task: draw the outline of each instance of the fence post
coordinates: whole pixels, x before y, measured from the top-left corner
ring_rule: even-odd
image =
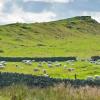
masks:
[[[75,74],[75,81],[77,78],[77,74]]]

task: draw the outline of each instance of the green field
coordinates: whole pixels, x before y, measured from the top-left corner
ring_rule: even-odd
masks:
[[[69,56],[88,57],[96,55],[100,55],[100,24],[98,23],[90,17],[76,17],[74,18],[66,19],[58,21],[44,23],[40,23],[26,24],[18,23],[7,25],[0,26],[0,56],[8,56],[12,57],[12,56],[16,57],[20,56],[18,57],[46,57],[65,56]]]
[[[35,23],[27,24],[23,23],[18,23],[0,26],[0,56],[5,57],[62,57],[73,56],[83,58],[89,58],[92,56],[99,56],[100,54],[100,24],[90,17],[88,16],[82,16],[80,17],[76,17],[57,21],[42,23]],[[37,62],[30,66],[26,65],[22,63],[18,63],[12,62],[13,63],[8,63],[5,69],[0,69],[0,71],[5,72],[15,72],[27,74],[39,75],[43,75],[42,68],[46,69],[48,74],[52,77],[67,78],[74,78],[75,73],[77,73],[77,77],[80,78],[86,78],[86,76],[100,74],[100,65],[90,64],[92,63],[86,62],[79,62],[79,61],[74,63],[74,66],[70,65],[72,64],[68,64],[67,63],[68,68],[75,68],[75,71],[71,72],[68,72],[68,70],[63,68],[63,66],[67,64],[64,62],[61,62],[62,66],[58,68],[54,66],[52,67],[54,68],[48,68],[45,64],[39,69],[41,70],[37,72],[33,72],[33,69],[38,66]],[[17,64],[22,67],[16,68],[15,65],[17,65]]]
[[[100,23],[97,22],[89,16],[83,16],[79,17],[76,17],[57,21],[42,23],[35,23],[27,24],[23,23],[18,23],[6,25],[1,25],[0,28],[0,57],[34,57],[32,58],[39,57],[63,57],[74,56],[81,59],[84,59],[87,61],[83,61],[79,60],[74,62],[54,62],[52,63],[52,67],[48,67],[48,66],[47,62],[43,63],[42,61],[42,67],[38,66],[39,62],[33,62],[31,66],[22,62],[7,62],[7,63],[4,68],[0,68],[0,72],[20,73],[41,76],[45,76],[44,73],[44,69],[49,76],[49,77],[53,78],[70,79],[74,79],[76,74],[78,79],[85,79],[89,76],[95,77],[95,75],[99,75],[100,77],[100,63],[98,64],[91,63],[85,59],[87,59],[92,57],[90,56],[100,56]],[[86,86],[87,87],[74,88],[70,86],[65,87],[63,84],[52,87],[43,88],[35,87],[29,87],[19,84],[19,86],[17,85],[12,85],[8,87],[0,87],[0,100],[74,100],[99,100],[100,98],[100,89],[96,87],[92,87]],[[58,63],[62,64],[58,67],[54,65]],[[69,69],[74,69],[73,71],[69,71]],[[38,71],[35,70],[38,69]]]
[[[86,79],[88,75],[89,76],[93,76],[94,77],[96,75],[100,75],[100,65],[93,64],[89,62],[85,61],[84,62],[80,61],[77,61],[72,63],[64,62],[57,62],[59,63],[63,64],[62,65],[58,67],[56,65],[57,63],[56,62],[52,63],[52,67],[48,67],[48,64],[46,63],[42,63],[42,67],[37,66],[39,65],[39,62],[35,62],[31,64],[33,65],[28,65],[21,62],[11,62],[7,63],[6,67],[4,69],[0,69],[1,72],[5,72],[20,73],[29,74],[41,76],[41,75],[44,76],[43,70],[46,70],[46,72],[50,77],[55,78],[68,78],[73,79],[75,78],[75,74],[77,74],[77,78],[82,79]],[[73,71],[69,71],[67,70],[71,68],[75,68],[74,69]],[[39,71],[34,71],[34,69],[39,69]],[[67,65],[66,66],[66,67],[63,66]],[[17,65],[18,67],[15,66]]]

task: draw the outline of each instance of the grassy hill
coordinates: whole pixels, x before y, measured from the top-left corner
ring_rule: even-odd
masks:
[[[33,24],[17,23],[13,24],[5,25],[0,26],[0,56],[19,56],[38,57],[42,57],[47,56],[45,57],[52,56],[70,56],[89,57],[95,55],[100,55],[100,24],[93,19],[89,16],[80,16],[78,17],[70,18],[62,20],[50,22],[42,23],[31,23]]]

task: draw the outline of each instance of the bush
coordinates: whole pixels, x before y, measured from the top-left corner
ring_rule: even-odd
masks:
[[[0,50],[0,53],[4,53],[4,51],[2,50]]]
[[[90,58],[94,61],[96,61],[100,59],[100,56],[93,56]]]

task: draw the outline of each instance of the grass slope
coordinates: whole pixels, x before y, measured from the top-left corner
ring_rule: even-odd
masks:
[[[100,24],[98,23],[90,17],[88,16],[80,16],[82,17],[77,17],[61,20],[52,22],[42,23],[25,24],[19,23],[7,25],[0,26],[0,56],[19,56],[38,57],[42,57],[47,56],[45,57],[52,56],[74,56],[85,57],[89,57],[93,55],[100,55]]]

